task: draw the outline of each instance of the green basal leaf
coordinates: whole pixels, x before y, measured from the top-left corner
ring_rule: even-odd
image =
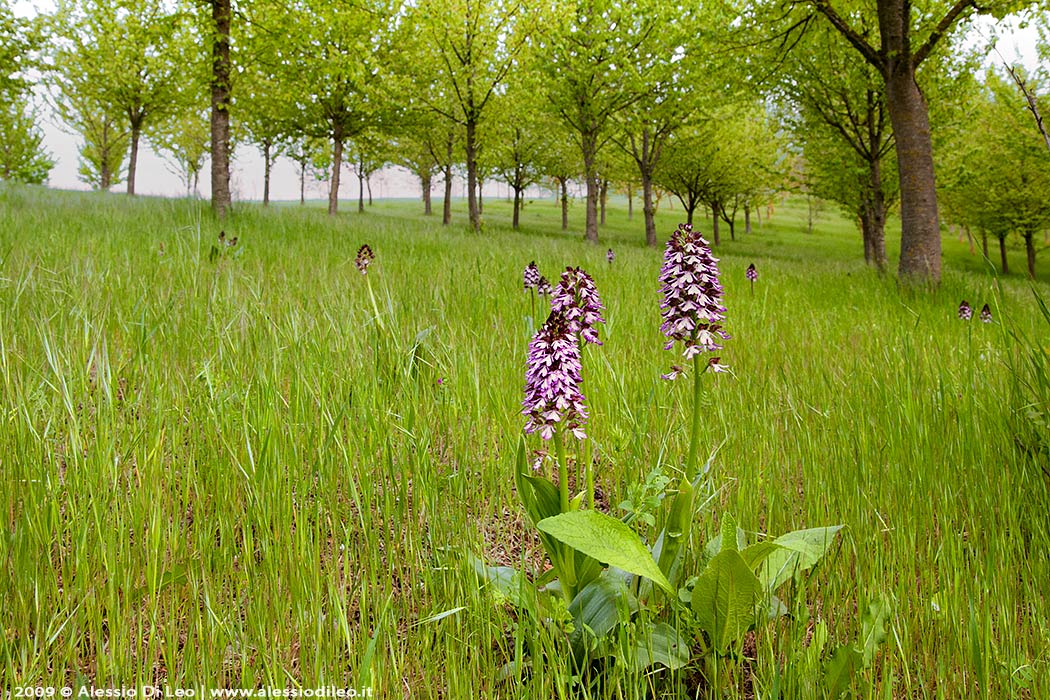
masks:
[[[882,644],[887,637],[886,623],[892,612],[892,607],[889,601],[881,595],[878,599],[869,604],[868,609],[862,619],[862,628],[859,646],[863,657],[863,664],[866,668],[871,664],[878,646]]]
[[[807,570],[816,564],[826,554],[842,526],[833,526],[795,531],[778,537],[774,541],[781,549],[769,554],[759,571],[759,578],[767,591],[774,591],[797,574]]]
[[[588,629],[597,637],[602,638],[609,634],[618,623],[627,621],[631,613],[638,609],[638,602],[630,593],[622,580],[606,574],[598,577],[591,583],[580,590],[570,605],[569,610],[573,617],[577,630]]]
[[[674,670],[684,667],[689,661],[690,653],[688,640],[681,635],[676,629],[666,623],[658,623],[647,630],[639,629],[640,637],[636,643],[635,668],[640,671],[657,664],[661,664],[669,669]]]
[[[673,589],[639,536],[621,521],[599,512],[588,510],[565,513],[544,519],[537,524],[538,529],[574,549],[605,564],[617,567],[627,572],[649,579],[673,595]]]
[[[764,592],[760,582],[739,553],[733,550],[726,550],[715,556],[697,581],[692,593],[691,606],[700,626],[709,636],[712,646],[719,652],[725,652],[730,644],[742,637],[756,620],[756,604]]]
[[[738,537],[738,533],[740,530],[737,526],[735,518],[730,514],[726,514],[721,523],[720,531],[721,541],[721,552],[728,551],[738,551],[741,547]]]
[[[855,677],[862,667],[863,659],[862,654],[852,647],[848,646],[840,646],[835,651],[825,666],[824,683],[829,698],[833,700],[839,697],[849,690],[853,684]]]

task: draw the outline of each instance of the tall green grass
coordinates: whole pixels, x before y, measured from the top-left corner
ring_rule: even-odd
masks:
[[[226,226],[241,241],[234,254],[208,261],[218,228],[201,204],[5,188],[0,196],[0,688],[15,685],[372,686],[376,697],[565,697],[567,681],[556,657],[537,661],[521,684],[501,680],[499,670],[514,651],[513,618],[471,577],[467,553],[511,565],[537,561],[537,547],[516,504],[511,479],[527,340],[538,319],[521,287],[521,268],[533,259],[551,279],[567,264],[591,270],[607,305],[604,347],[585,350],[585,386],[600,463],[599,484],[613,505],[653,468],[680,468],[688,437],[688,388],[659,380],[673,360],[658,331],[658,252],[641,246],[640,222],[616,206],[602,235],[617,252],[616,263],[561,229],[555,204],[536,200],[525,209],[523,233],[508,231],[508,205],[488,197],[485,234],[476,236],[419,216],[416,203],[380,202],[366,213],[329,218],[315,208],[243,206]],[[946,273],[940,290],[913,294],[863,267],[859,237],[848,223],[824,209],[813,234],[805,233],[804,204],[788,203],[752,232],[720,246],[730,334],[723,359],[735,372],[706,382],[705,449],[718,450],[713,477],[722,495],[700,527],[715,535],[720,515],[730,511],[749,532],[774,532],[843,522],[842,545],[793,596],[794,615],[758,632],[751,661],[731,692],[740,697],[820,697],[818,671],[805,652],[818,626],[843,643],[856,636],[865,602],[883,593],[895,602],[889,639],[866,676],[863,698],[1050,697],[1050,483],[1036,457],[1015,443],[1019,399],[1011,369],[1021,351],[1010,329],[1046,344],[1046,326],[1025,284],[1012,278],[998,282],[954,240],[946,239]],[[364,241],[378,253],[371,276],[383,322],[379,323],[352,257]],[[955,316],[959,299],[992,304],[997,324],[961,323]],[[638,678],[609,690],[610,697],[644,697],[653,679]],[[657,225],[669,234],[681,213],[663,205]],[[743,271],[752,261],[761,275],[752,295]]]

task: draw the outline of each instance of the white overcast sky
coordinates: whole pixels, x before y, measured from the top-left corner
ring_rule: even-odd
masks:
[[[40,112],[46,147],[57,162],[48,179],[50,186],[63,189],[89,189],[77,176],[79,138],[66,129],[45,104],[40,104]],[[1037,31],[1032,27],[1019,29],[1016,22],[998,23],[982,17],[974,29],[976,35],[988,37],[993,31],[1001,36],[998,46],[999,51],[1009,62],[1020,61],[1032,70],[1038,62],[1036,50]],[[140,193],[167,196],[183,196],[185,188],[175,166],[144,143],[140,150],[136,191]],[[261,153],[250,145],[241,145],[234,154],[231,177],[234,198],[240,200],[261,200],[263,187],[263,165]],[[402,168],[388,168],[371,178],[374,197],[418,197],[421,193],[418,179]],[[286,159],[279,159],[274,166],[271,177],[271,198],[275,200],[297,200],[299,196],[299,181],[296,166]],[[31,16],[43,11],[50,11],[53,6],[50,2],[35,2],[16,0],[13,7],[18,15]],[[341,184],[341,198],[347,200],[357,198],[357,179],[350,173],[344,172]],[[307,198],[326,197],[327,183],[314,182],[307,178]],[[199,191],[206,196],[210,191],[209,168],[206,164],[200,179]],[[490,185],[496,195],[504,195],[505,185]],[[456,183],[455,194],[463,195],[464,183]],[[988,61],[998,61],[998,57],[993,53]]]

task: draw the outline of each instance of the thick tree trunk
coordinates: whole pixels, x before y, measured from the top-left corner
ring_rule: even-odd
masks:
[[[751,211],[750,204],[746,204],[744,208],[745,222],[745,234],[752,234],[751,215]]]
[[[860,223],[864,252],[864,257],[866,265],[871,265],[874,263],[873,256],[871,229],[872,224],[869,204],[862,205],[858,214]]]
[[[910,56],[898,61],[889,60],[890,67],[886,74],[886,99],[895,137],[900,184],[902,239],[898,274],[905,280],[939,283],[941,275],[941,242],[935,184],[932,145],[927,104],[916,82],[912,60]]]
[[[1034,241],[1035,231],[1030,231],[1025,233],[1024,237],[1028,272],[1029,277],[1034,280],[1036,275],[1035,269],[1036,257],[1036,251],[1034,245]]]
[[[598,210],[599,186],[597,168],[598,134],[593,131],[586,131],[581,136],[586,193],[585,240],[595,244],[599,243],[598,228]]]
[[[478,197],[477,204],[477,208],[479,216],[479,222],[481,217],[483,214],[483,182],[479,179],[477,189]]]
[[[646,241],[647,246],[656,247],[660,244],[658,243],[655,221],[655,209],[653,199],[652,174],[648,169],[640,169],[642,185],[643,212]]]
[[[693,224],[694,214],[697,204],[691,201],[687,206],[684,202],[683,205],[686,210],[687,218],[687,224],[691,225]]]
[[[368,206],[371,207],[373,206],[373,195],[371,185],[370,176],[365,178],[365,183],[367,194],[368,202]]]
[[[432,175],[430,171],[427,171],[421,175],[421,184],[423,193],[424,215],[428,216],[432,215],[432,199],[431,195],[432,179]]]
[[[132,120],[131,127],[131,138],[127,182],[127,194],[131,196],[135,196],[135,186],[139,145],[141,134],[141,119]]]
[[[264,169],[264,181],[263,206],[269,206],[270,192],[271,168],[272,164],[271,159],[271,145],[269,141],[263,141]]]
[[[342,129],[336,126],[333,130],[333,142],[332,165],[328,202],[328,215],[336,215],[338,211],[338,202],[343,151],[343,146]]]
[[[512,227],[515,231],[519,228],[521,204],[523,199],[523,190],[517,183],[511,187],[513,187],[513,204]]]
[[[1001,274],[1005,275],[1009,273],[1006,248],[1006,241],[1005,236],[998,236],[1001,262]]]
[[[476,232],[480,232],[481,228],[480,213],[477,196],[478,180],[477,176],[476,125],[472,119],[468,119],[466,125],[465,149],[467,173],[468,208],[470,226]]]
[[[224,218],[231,207],[230,178],[230,122],[229,107],[231,95],[230,77],[231,73],[230,42],[231,0],[211,0],[212,17],[214,34],[212,40],[211,113],[210,117],[211,135],[211,179],[213,212],[220,218]]]
[[[870,241],[874,263],[880,273],[885,272],[887,265],[885,245],[885,226],[889,208],[886,198],[881,176],[881,159],[877,156],[869,163],[870,191],[871,202],[870,211],[871,220]]]
[[[305,205],[305,191],[306,171],[306,167],[305,163],[301,163],[300,182],[300,206]]]

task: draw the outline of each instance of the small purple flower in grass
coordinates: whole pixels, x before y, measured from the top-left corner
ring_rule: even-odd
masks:
[[[755,282],[758,278],[758,274],[754,264],[750,263],[746,271],[746,277],[751,283]]]
[[[368,244],[364,244],[358,249],[355,261],[355,265],[362,275],[367,275],[367,269],[373,261],[375,257],[374,253]]]
[[[552,439],[556,429],[569,430],[578,440],[586,437],[583,427],[587,419],[587,412],[580,386],[582,381],[579,345],[573,327],[563,315],[554,311],[529,343],[525,391],[522,414],[528,417],[525,429],[526,433],[539,432],[544,441]]]
[[[688,361],[702,352],[714,352],[722,348],[720,342],[731,337],[722,329],[721,322],[724,318],[725,308],[721,303],[723,292],[719,279],[718,259],[713,256],[706,240],[688,224],[680,224],[667,243],[660,279],[664,299],[661,305],[663,322],[661,330],[670,339],[664,349],[671,349],[677,341],[684,345],[683,355]],[[727,370],[716,357],[708,362],[708,368],[718,372]],[[672,370],[670,379],[681,373]]]
[[[523,276],[524,280],[524,291],[537,288],[541,280],[541,276],[534,260],[525,267]]]
[[[991,323],[993,319],[991,310],[987,302],[981,309],[979,317],[982,322],[987,323]]]
[[[615,255],[614,251],[610,248],[609,248],[606,255],[608,263],[611,265],[614,261],[616,256]]]
[[[962,300],[959,305],[958,310],[958,318],[967,321],[971,319],[973,314],[973,310],[968,301]]]
[[[605,322],[601,312],[604,308],[592,277],[580,268],[566,268],[559,283],[555,288],[551,301],[552,312],[562,314],[569,323],[574,333],[578,333],[584,341],[598,345],[602,344],[598,337],[596,325]]]

